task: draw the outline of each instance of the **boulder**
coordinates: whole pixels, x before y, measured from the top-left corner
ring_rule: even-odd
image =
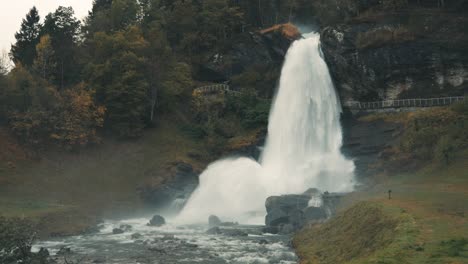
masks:
[[[165,217],[163,217],[159,215],[157,215],[153,216],[153,217],[148,224],[148,226],[153,226],[158,227],[162,226],[166,224],[166,222],[164,218]]]
[[[114,228],[112,231],[113,234],[122,234],[126,232],[122,229],[118,228]]]
[[[120,225],[119,229],[121,229],[126,232],[128,232],[132,230],[132,226],[127,224],[122,224],[124,225]]]
[[[332,216],[334,212],[335,212],[343,194],[326,192],[322,194],[318,189],[311,188],[302,194],[276,196],[268,197],[265,204],[267,212],[265,219],[265,223],[266,227],[262,230],[266,233],[281,234],[289,234],[301,228],[308,223],[318,223],[323,221]]]
[[[222,233],[220,228],[218,227],[213,227],[209,229],[206,232],[206,234],[213,235],[221,234]]]
[[[303,195],[292,195],[274,196],[267,198],[265,205],[267,211],[267,215],[265,219],[265,224],[268,226],[278,226],[281,224],[285,224],[289,223],[295,226],[301,226],[303,223],[303,215],[302,210],[308,207],[308,204],[312,197],[309,194]]]
[[[142,235],[139,233],[135,233],[131,235],[131,239],[135,239],[134,240],[142,238]]]
[[[67,247],[61,247],[57,253],[55,254],[59,256],[65,255],[68,255],[72,253],[72,252],[71,248]]]
[[[293,195],[288,195],[276,196],[268,197],[265,204],[267,213],[276,209],[279,209],[287,214],[292,211],[296,209],[301,210],[308,207],[308,203],[311,198],[309,195],[299,195],[291,194]]]
[[[248,233],[244,232],[244,231],[237,229],[224,229],[226,230],[222,230],[222,234],[227,236],[238,237],[248,236]]]
[[[219,226],[223,223],[222,222],[219,217],[218,217],[214,215],[210,215],[208,219],[208,224],[210,227],[214,227]]]

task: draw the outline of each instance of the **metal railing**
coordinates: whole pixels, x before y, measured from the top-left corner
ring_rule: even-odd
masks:
[[[224,92],[230,94],[239,95],[242,93],[239,91],[231,90],[229,85],[225,84],[217,84],[215,85],[210,85],[197,88],[193,91],[196,93],[205,94],[217,93]]]
[[[443,106],[452,104],[461,101],[465,100],[465,96],[460,96],[456,97],[452,97],[430,98],[406,99],[390,100],[371,102],[347,101],[343,103],[343,106],[352,109],[366,110],[375,109],[393,108],[416,107],[428,107]]]

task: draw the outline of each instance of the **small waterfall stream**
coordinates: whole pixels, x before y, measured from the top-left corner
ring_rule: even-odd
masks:
[[[267,196],[303,192],[312,187],[325,191],[345,192],[353,189],[354,164],[343,156],[340,151],[342,143],[342,133],[339,121],[341,111],[341,107],[326,64],[323,59],[320,48],[320,36],[316,33],[309,33],[304,39],[294,42],[289,50],[283,67],[278,91],[271,110],[266,145],[259,161],[244,157],[224,159],[211,164],[200,176],[200,184],[176,220],[182,223],[204,223],[209,215],[214,214],[225,220],[251,224],[263,224],[265,213],[264,203]]]

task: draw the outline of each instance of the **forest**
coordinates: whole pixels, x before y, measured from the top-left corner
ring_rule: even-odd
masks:
[[[203,54],[228,49],[236,37],[244,31],[274,22],[272,16],[261,16],[268,9],[261,6],[261,1],[238,1],[216,0],[201,1],[117,0],[95,0],[91,11],[83,22],[77,20],[71,7],[60,7],[54,12],[46,15],[42,21],[38,10],[34,6],[23,20],[21,27],[15,35],[16,40],[9,54],[14,63],[14,68],[7,72],[7,64],[3,65],[0,89],[0,122],[26,144],[38,147],[50,144],[71,149],[99,143],[103,134],[121,138],[134,138],[140,136],[145,128],[156,125],[159,117],[191,102],[192,90],[201,83],[194,76]],[[292,10],[298,6],[295,0],[280,5],[281,10]],[[288,18],[276,15],[274,19],[283,21]]]

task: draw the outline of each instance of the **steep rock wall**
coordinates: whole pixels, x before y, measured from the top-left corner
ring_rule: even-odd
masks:
[[[410,1],[357,1],[353,4],[345,5],[346,0],[325,2],[324,7],[329,6],[329,13],[317,13],[322,23],[322,50],[342,99],[363,101],[462,95],[468,91],[468,31],[465,26],[468,22],[468,15],[464,1],[451,1],[443,8],[436,5],[419,5]]]

